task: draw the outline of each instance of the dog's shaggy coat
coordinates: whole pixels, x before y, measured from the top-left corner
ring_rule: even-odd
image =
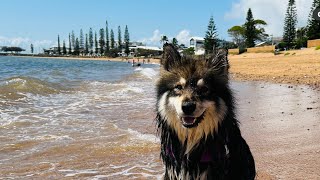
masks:
[[[158,132],[161,138],[161,157],[165,165],[165,172],[164,179],[228,179],[247,180],[254,179],[255,175],[255,167],[254,160],[246,141],[242,138],[238,124],[234,111],[234,100],[231,91],[229,87],[227,51],[219,50],[211,59],[196,60],[189,57],[181,57],[172,44],[165,44],[163,49],[164,51],[161,63],[160,78],[157,84],[157,122]]]

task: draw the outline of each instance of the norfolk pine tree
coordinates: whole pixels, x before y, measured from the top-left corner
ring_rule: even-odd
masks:
[[[320,21],[313,18],[313,13],[316,8],[320,8],[320,0],[314,0],[313,2],[309,16],[308,23],[308,28],[307,35],[309,40],[318,39],[320,39]]]
[[[93,52],[93,44],[94,46],[93,33],[92,28],[90,28],[89,31],[89,43],[90,53],[92,56]]]
[[[247,13],[246,22],[244,25],[245,29],[245,39],[246,37],[245,43],[247,48],[254,47],[255,45],[256,33],[255,34],[256,30],[254,20],[251,9],[250,7]]]
[[[71,40],[72,48],[75,49],[75,43],[76,41],[74,31],[72,30],[71,36]]]
[[[65,41],[64,39],[63,41],[63,45],[62,52],[65,56],[67,53]]]
[[[84,30],[80,29],[80,43],[79,41],[80,45],[80,49],[83,50],[84,48],[84,40],[83,31]]]
[[[60,41],[59,34],[58,36],[58,54],[60,55],[61,54]]]
[[[218,43],[218,41],[217,36],[218,36],[216,27],[214,21],[213,16],[211,16],[209,22],[205,36],[204,40],[204,44],[205,50],[207,54],[209,53],[213,53],[214,49],[217,47]]]
[[[106,47],[105,52],[106,50],[105,54],[108,55],[110,50],[109,34],[108,25],[108,21],[106,21]]]
[[[256,40],[265,41],[268,36],[265,32],[264,26],[268,24],[264,20],[258,19],[253,19],[253,17],[251,9],[249,9],[247,15],[247,19],[244,25],[231,27],[228,31],[228,33],[233,39],[236,43],[239,48],[240,49],[244,50],[246,45],[246,47],[253,47],[255,46],[255,42]]]
[[[290,49],[294,46],[294,42],[296,37],[296,33],[297,17],[297,12],[295,4],[295,0],[289,0],[289,1],[285,18],[284,25],[283,40],[286,44],[286,46]]]
[[[122,52],[122,45],[121,32],[121,28],[122,27],[118,26],[118,51],[121,52]]]
[[[95,38],[94,36],[95,40],[94,39],[95,43],[95,54],[99,53],[98,52],[98,44],[97,37],[97,33],[95,31]]]
[[[86,56],[89,52],[89,47],[88,38],[88,34],[86,34],[85,45],[85,54]]]
[[[110,34],[110,38],[111,44],[110,48],[113,49],[114,49],[115,45],[114,34],[113,30],[111,28]]]
[[[129,33],[127,25],[126,24],[124,36],[125,48],[125,52],[127,55],[128,56],[130,52],[129,45],[130,40]]]
[[[71,41],[70,32],[69,34],[69,49],[68,54],[71,54],[72,51],[71,46]]]
[[[33,44],[30,45],[31,52],[33,55],[34,49],[34,48]]]
[[[103,28],[101,28],[99,32],[100,36],[99,38],[100,52],[101,56],[104,52],[105,42],[105,38],[104,37],[105,33]]]
[[[75,43],[74,53],[75,55],[79,55],[80,53],[80,45],[79,40],[80,39],[76,38]]]

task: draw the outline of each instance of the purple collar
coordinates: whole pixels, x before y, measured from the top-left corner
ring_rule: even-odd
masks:
[[[206,149],[201,156],[201,158],[200,162],[203,163],[209,163],[213,161],[212,153]],[[171,158],[176,159],[172,149],[172,147],[167,147],[166,150],[166,154],[170,156]],[[225,149],[225,157],[228,157],[229,155],[229,150],[226,144],[224,145]]]

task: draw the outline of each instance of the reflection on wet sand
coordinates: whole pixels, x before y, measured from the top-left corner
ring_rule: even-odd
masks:
[[[320,138],[320,92],[307,86],[296,86],[275,84],[263,83],[239,83],[237,82],[233,84],[238,100],[238,113],[241,124],[242,132],[249,144],[255,157],[258,174],[258,179],[320,179]]]

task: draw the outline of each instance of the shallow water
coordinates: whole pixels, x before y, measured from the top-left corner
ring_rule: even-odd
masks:
[[[162,166],[159,162],[158,147],[158,140],[155,135],[154,116],[155,101],[154,96],[154,83],[158,70],[158,65],[145,65],[141,68],[132,68],[129,63],[114,62],[38,59],[0,57],[0,138],[0,174],[4,177],[12,178],[25,177],[95,177],[99,178],[108,177],[118,178],[137,177],[152,177],[157,178],[162,172]]]
[[[154,85],[158,77],[159,65],[145,65],[141,68],[132,68],[130,64],[122,62],[92,61],[0,57],[0,178],[33,179],[65,178],[80,179],[160,179],[163,172],[163,166],[159,157],[159,139],[157,138],[154,119],[155,93]],[[320,176],[318,171],[320,155],[317,151],[320,147],[319,92],[303,86],[297,86],[290,88],[286,85],[277,85],[265,83],[255,83],[231,82],[238,102],[238,115],[241,125],[242,132],[250,146],[255,157],[258,171],[262,174],[267,174],[278,179],[299,179],[304,176],[310,179],[316,179]]]

